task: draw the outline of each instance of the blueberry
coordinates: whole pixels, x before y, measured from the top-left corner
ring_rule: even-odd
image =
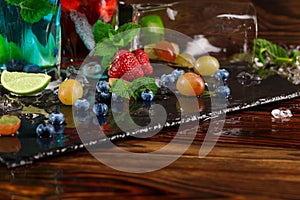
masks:
[[[53,51],[53,57],[57,57],[57,56],[59,52],[58,48],[55,47]]]
[[[49,122],[52,124],[56,124],[60,125],[58,124],[63,124],[65,120],[64,114],[60,112],[61,113],[51,113],[49,117]]]
[[[176,70],[173,70],[172,74],[176,80],[183,74],[184,74],[184,70],[174,69]]]
[[[51,124],[43,122],[44,123],[39,124],[36,129],[36,134],[41,138],[50,138],[56,133],[55,131],[55,127]]]
[[[215,93],[219,96],[223,96],[227,98],[230,96],[230,92],[231,92],[229,87],[227,86],[219,86],[215,91]]]
[[[149,107],[150,108],[153,104],[153,102],[151,101],[143,101],[142,104],[143,107]]]
[[[100,92],[98,95],[97,100],[100,102],[104,102],[110,99],[111,95],[109,92]]]
[[[175,83],[176,79],[175,78],[172,74],[163,74],[161,77],[162,84],[165,85],[172,83]]]
[[[83,98],[79,98],[81,99],[77,99],[74,104],[74,106],[75,110],[80,111],[86,111],[90,108],[90,104],[88,100]]]
[[[17,60],[9,60],[8,62],[7,60],[6,67],[7,71],[19,71],[19,72],[23,71],[24,65],[25,64],[21,61]]]
[[[108,92],[110,89],[109,83],[106,81],[101,80],[97,82],[96,87],[97,92],[100,92],[98,93],[103,92]]]
[[[94,118],[93,119],[93,124],[99,126],[97,125],[103,126],[107,124],[108,122],[107,118],[104,116],[98,116]]]
[[[58,96],[58,88],[54,90],[53,89],[53,94],[57,96]]]
[[[65,125],[63,124],[56,124],[54,125],[55,131],[55,133],[58,134],[63,134],[65,129]]]
[[[91,117],[90,112],[84,111],[79,111],[81,112],[76,112],[74,113],[74,117],[77,121],[81,122],[85,122],[89,120]]]
[[[230,73],[225,69],[220,69],[219,70],[218,69],[214,75],[214,76],[217,80],[221,81],[224,80],[222,81],[227,81],[230,75]]]
[[[37,65],[33,64],[29,64],[29,65],[24,66],[23,71],[29,73],[41,73],[42,72],[41,68]]]
[[[96,103],[93,107],[93,112],[98,116],[106,116],[108,112],[108,106],[104,103]]]
[[[154,97],[154,95],[152,91],[150,90],[146,90],[141,93],[141,98],[145,101],[152,101]]]

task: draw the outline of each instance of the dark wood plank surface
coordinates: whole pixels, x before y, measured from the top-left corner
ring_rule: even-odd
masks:
[[[99,162],[86,151],[80,151],[60,157],[42,161],[29,166],[10,170],[0,165],[0,199],[129,199],[272,199],[299,199],[300,177],[300,99],[286,101],[262,106],[227,115],[222,134],[213,150],[204,158],[198,158],[199,150],[210,122],[201,122],[197,132],[197,136],[193,143],[184,154],[178,160],[167,167],[157,171],[143,174],[125,173],[110,168]],[[297,45],[300,44],[300,1],[290,0],[254,0],[259,20],[260,36],[277,42]],[[167,144],[177,132],[177,128],[164,129],[160,134],[148,139],[134,139],[117,142],[119,147],[132,152],[147,152],[155,150]],[[282,107],[289,108],[295,116],[287,120],[276,120],[271,117],[271,110]],[[110,155],[109,151],[105,154]]]

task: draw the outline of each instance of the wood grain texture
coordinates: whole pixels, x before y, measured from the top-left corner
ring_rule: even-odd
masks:
[[[121,172],[107,167],[85,151],[80,151],[60,157],[42,161],[26,167],[9,170],[0,165],[0,199],[119,199],[234,199],[238,200],[249,199],[273,200],[280,199],[299,199],[300,177],[300,99],[286,101],[262,106],[239,112],[227,114],[224,127],[216,145],[209,155],[201,159],[197,156],[210,122],[201,122],[197,128],[197,136],[193,143],[177,161],[166,167],[157,171],[143,174],[136,174]],[[290,0],[253,0],[259,18],[260,36],[282,43],[298,45],[300,41],[300,1]],[[149,152],[159,149],[169,143],[179,130],[175,127],[164,130],[157,135],[147,139],[133,139],[117,142],[118,147],[131,152]],[[271,110],[282,107],[291,109],[294,116],[286,120],[276,120],[271,117]],[[176,149],[160,155],[163,159],[176,154]],[[179,149],[185,141],[183,134],[177,145]],[[105,156],[109,157],[113,155],[113,150],[105,152]]]

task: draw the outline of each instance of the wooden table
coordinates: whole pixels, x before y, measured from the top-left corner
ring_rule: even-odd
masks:
[[[299,199],[300,190],[300,98],[288,101],[281,102],[258,107],[227,115],[222,135],[213,150],[204,158],[198,158],[199,150],[208,127],[208,122],[201,122],[195,140],[185,153],[178,160],[167,167],[154,172],[138,174],[121,172],[107,167],[94,158],[86,151],[80,151],[60,157],[35,163],[31,166],[10,170],[0,165],[0,199],[98,199],[102,198],[109,199],[223,199]],[[278,42],[285,42],[289,44],[300,44],[300,2],[292,0],[253,0],[257,8],[260,26],[260,36]],[[144,152],[151,151],[167,144],[177,132],[177,128],[168,128],[150,139],[135,139],[117,142],[120,147],[132,152]],[[290,109],[294,116],[286,120],[273,120],[271,114],[272,109],[283,107]]]

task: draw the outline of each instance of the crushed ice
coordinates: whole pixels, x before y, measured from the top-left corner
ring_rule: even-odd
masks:
[[[92,25],[89,24],[88,20],[85,15],[78,12],[74,10],[73,9],[70,13],[70,17],[74,23],[75,24],[75,28],[77,33],[80,37],[84,43],[88,50],[92,51],[95,47],[95,43],[93,33],[93,29]]]
[[[272,110],[272,112],[271,112],[273,117],[277,119],[288,118],[292,117],[293,115],[291,111],[291,110],[283,108],[281,108],[277,109]]]
[[[170,8],[167,8],[166,12],[167,10],[167,14],[170,19],[170,20],[175,21],[176,17],[178,13],[179,12],[175,10]]]

